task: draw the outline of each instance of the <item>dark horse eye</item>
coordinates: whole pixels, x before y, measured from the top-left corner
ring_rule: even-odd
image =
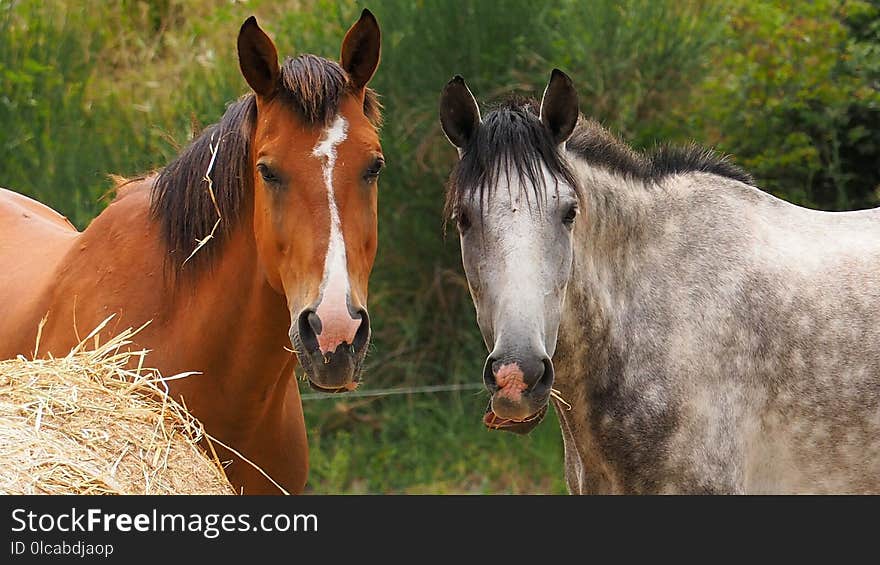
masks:
[[[566,211],[562,219],[563,223],[567,226],[572,226],[577,215],[578,209],[576,205],[571,205]]]
[[[262,163],[257,164],[257,169],[263,179],[266,183],[273,184],[280,184],[280,177],[276,174],[266,165]]]
[[[371,182],[375,181],[378,177],[385,164],[384,158],[380,157],[374,161],[364,174],[364,178],[367,182]]]

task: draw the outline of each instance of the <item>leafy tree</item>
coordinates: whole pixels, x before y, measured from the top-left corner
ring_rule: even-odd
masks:
[[[819,0],[807,3],[766,0],[734,4],[727,39],[716,50],[714,70],[700,88],[699,103],[690,112],[690,122],[710,141],[731,154],[757,176],[760,186],[797,203],[833,211],[877,205],[880,168],[880,92],[878,88],[878,19],[880,12],[877,2]]]

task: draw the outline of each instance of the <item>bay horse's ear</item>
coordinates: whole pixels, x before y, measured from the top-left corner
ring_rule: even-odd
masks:
[[[381,45],[381,34],[377,20],[369,10],[364,9],[358,21],[348,30],[342,43],[340,61],[342,66],[348,74],[356,90],[362,90],[369,83],[379,65]]]
[[[561,144],[569,138],[575,127],[579,116],[578,99],[577,93],[569,76],[558,69],[553,69],[549,82],[543,94],[540,111],[540,120],[549,130],[556,143]]]
[[[461,152],[476,132],[481,122],[481,116],[476,100],[461,76],[456,75],[445,86],[441,94],[440,107],[440,119],[442,128],[449,141]]]
[[[245,21],[241,27],[237,43],[240,68],[245,79],[255,93],[259,96],[265,98],[271,97],[276,91],[278,87],[280,72],[276,47],[272,41],[258,25],[255,17],[251,16]]]

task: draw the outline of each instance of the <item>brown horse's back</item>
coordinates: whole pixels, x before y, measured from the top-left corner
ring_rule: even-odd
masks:
[[[7,358],[15,355],[32,353],[39,321],[46,312],[49,298],[48,288],[55,279],[54,273],[65,254],[75,243],[80,234],[65,217],[48,207],[20,194],[0,188],[0,359]]]

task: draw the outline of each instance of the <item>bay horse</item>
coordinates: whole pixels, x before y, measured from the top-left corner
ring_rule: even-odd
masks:
[[[237,41],[240,69],[252,91],[230,105],[218,123],[207,128],[162,171],[121,185],[113,202],[80,233],[56,211],[14,192],[0,189],[0,357],[63,355],[110,314],[117,329],[149,323],[136,337],[136,347],[150,349],[149,362],[166,376],[193,371],[201,374],[167,382],[170,389],[204,424],[207,432],[251,460],[290,493],[303,491],[308,471],[307,437],[294,369],[299,361],[315,389],[339,393],[356,388],[370,335],[367,301],[368,281],[377,248],[377,179],[384,163],[378,136],[380,108],[375,94],[368,86],[380,59],[380,31],[375,17],[366,9],[343,39],[339,63],[307,53],[279,63],[275,45],[251,16],[242,24]],[[225,471],[236,488],[245,494],[278,493],[279,489],[233,452],[220,448],[221,459],[233,461]],[[37,352],[34,348],[38,326],[45,316]]]
[[[482,377],[492,399],[482,422],[490,428],[525,433],[541,422],[551,397],[563,435],[567,487],[573,493],[880,493],[880,209],[832,213],[799,208],[758,189],[751,177],[722,156],[695,146],[636,152],[594,121],[580,116],[577,93],[569,76],[554,69],[541,101],[511,99],[483,116],[463,78],[455,77],[444,87],[439,105],[442,129],[460,154],[447,188],[447,217],[458,227],[464,269],[488,353]]]

